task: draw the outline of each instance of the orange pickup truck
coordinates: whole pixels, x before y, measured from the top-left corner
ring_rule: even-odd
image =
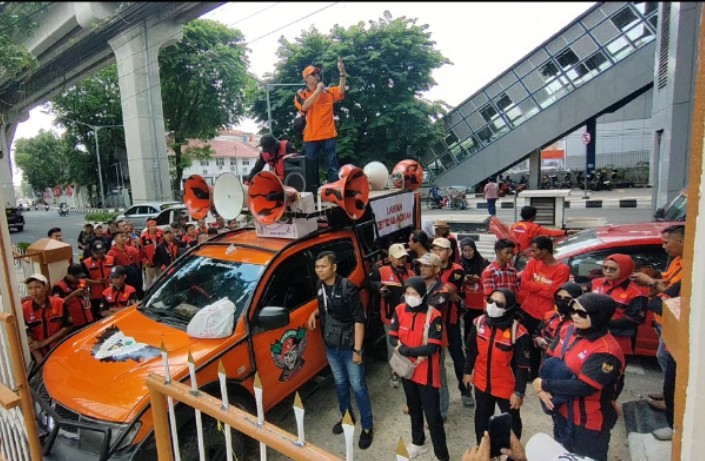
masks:
[[[320,251],[331,250],[338,256],[338,273],[359,286],[368,312],[368,350],[375,345],[384,347],[377,309],[368,308],[372,301],[363,283],[375,264],[385,257],[381,250],[396,242],[406,242],[411,231],[420,227],[419,193],[399,190],[381,191],[371,196],[363,218],[353,222],[338,208],[331,209],[326,220],[319,220],[318,230],[299,239],[261,238],[251,227],[221,234],[197,246],[174,262],[150,289],[142,302],[85,328],[61,342],[30,377],[46,459],[99,460],[156,459],[152,417],[145,377],[150,373],[164,374],[160,348],[162,341],[167,349],[172,380],[189,382],[187,357],[190,351],[195,362],[199,387],[206,392],[219,397],[218,364],[221,360],[227,373],[229,402],[254,412],[253,381],[257,371],[263,384],[265,412],[284,399],[327,366],[320,332],[308,332],[305,321],[316,307],[314,258]],[[223,338],[201,339],[187,335],[187,327],[193,316],[202,308],[225,297],[235,305],[233,333]],[[192,409],[176,406],[181,459],[199,459]],[[225,459],[223,436],[212,419],[204,418],[204,438],[208,460]],[[244,459],[246,439],[233,430],[233,445],[239,460]]]

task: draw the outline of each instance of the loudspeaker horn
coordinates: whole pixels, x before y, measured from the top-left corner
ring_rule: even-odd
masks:
[[[300,196],[299,192],[292,187],[284,186],[279,178],[273,173],[266,171],[262,171],[254,176],[250,183],[248,190],[248,206],[255,219],[262,224],[266,225],[273,224],[279,220],[284,214],[287,205],[298,200]]]
[[[206,217],[213,204],[213,190],[212,186],[208,184],[202,176],[198,175],[192,175],[184,182],[184,203],[190,215],[195,219],[202,219]]]
[[[367,164],[363,169],[363,171],[367,177],[370,185],[370,190],[382,190],[386,187],[389,180],[389,172],[386,166],[382,162],[374,161]]]
[[[414,191],[421,187],[423,179],[423,168],[416,160],[410,159],[406,159],[399,162],[392,171],[391,179],[394,187],[400,189],[402,188]]]
[[[352,168],[339,172],[341,179],[335,182],[324,185],[321,189],[321,199],[340,206],[351,219],[356,220],[362,217],[366,209],[368,203],[370,186],[368,180],[363,171],[358,167],[350,165]]]
[[[242,184],[238,178],[231,173],[225,172],[218,176],[213,187],[213,205],[218,214],[226,220],[231,220],[236,218],[241,214],[244,201],[244,193]]]

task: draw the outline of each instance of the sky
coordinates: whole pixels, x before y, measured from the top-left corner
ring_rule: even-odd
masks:
[[[212,19],[241,30],[248,42],[250,69],[257,77],[273,72],[279,39],[282,35],[292,42],[304,30],[314,27],[326,34],[336,24],[344,27],[381,18],[387,10],[393,18],[401,17],[416,18],[418,25],[427,24],[436,48],[454,64],[443,66],[432,73],[437,85],[424,95],[427,99],[444,101],[452,106],[456,106],[592,6],[594,2],[569,2],[551,3],[529,2],[514,3],[438,2],[230,2],[206,14],[202,18]],[[45,109],[38,107],[30,111],[29,119],[18,126],[15,139],[33,137],[42,129],[53,129],[53,117],[44,113]],[[254,121],[247,119],[235,127],[245,131],[255,132],[260,128]],[[352,75],[355,69],[347,69]]]

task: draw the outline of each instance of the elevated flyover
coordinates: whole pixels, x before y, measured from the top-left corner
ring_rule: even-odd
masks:
[[[446,138],[420,158],[433,182],[442,186],[457,184],[474,185],[520,162],[533,153],[563,137],[597,116],[617,109],[649,89],[653,84],[658,13],[656,3],[607,2],[597,4],[451,111],[442,121],[446,129]]]

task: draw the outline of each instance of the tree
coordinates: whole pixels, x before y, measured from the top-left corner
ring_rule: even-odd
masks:
[[[25,179],[36,192],[42,192],[48,187],[59,185],[63,187],[73,182],[71,167],[69,157],[76,155],[67,137],[58,135],[51,131],[41,130],[35,137],[18,139],[15,143],[15,164],[22,169]]]
[[[341,57],[346,65],[348,88],[345,98],[335,110],[338,120],[336,124],[338,132],[337,147],[340,164],[353,163],[361,166],[372,160],[384,160],[388,167],[409,156],[409,152],[425,152],[444,135],[443,129],[432,122],[442,116],[447,106],[441,101],[427,101],[419,95],[435,85],[431,71],[451,62],[435,49],[426,25],[418,26],[416,20],[403,17],[395,19],[381,19],[358,24],[346,29],[336,25],[327,36],[312,28],[292,43],[282,38],[277,53],[279,59],[274,74],[266,81],[274,83],[293,83],[302,81],[301,71],[311,63],[323,65],[323,82],[332,86],[338,83],[337,60]],[[301,135],[293,131],[292,121],[297,111],[293,104],[294,92],[290,87],[280,87],[271,92],[272,124],[275,136],[291,139],[301,145]],[[254,103],[253,116],[263,123],[267,121],[266,94],[260,91]]]
[[[196,20],[184,25],[184,37],[181,42],[162,51],[159,58],[165,123],[174,141],[171,146],[175,154],[175,188],[179,188],[185,164],[183,147],[191,139],[210,140],[222,129],[237,122],[245,113],[245,90],[251,77],[247,73],[248,60],[242,32],[210,20]]]
[[[0,80],[11,79],[24,71],[34,69],[38,64],[37,59],[20,44],[20,40],[30,35],[37,25],[35,18],[49,6],[51,2],[0,2]]]

